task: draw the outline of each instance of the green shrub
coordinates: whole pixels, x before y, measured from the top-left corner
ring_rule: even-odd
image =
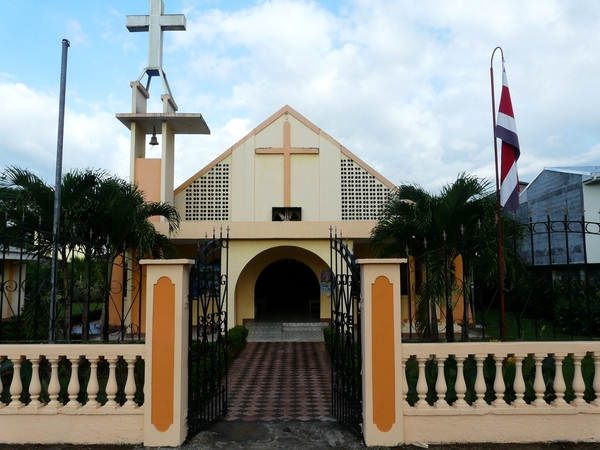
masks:
[[[248,329],[243,326],[235,326],[228,331],[227,338],[227,342],[228,362],[231,363],[241,352],[245,348],[249,331]]]
[[[331,353],[331,345],[332,335],[332,331],[331,327],[326,327],[324,328],[323,329],[324,338],[326,346],[326,347],[329,353]]]

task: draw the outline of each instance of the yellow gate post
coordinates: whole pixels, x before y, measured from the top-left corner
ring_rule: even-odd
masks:
[[[189,311],[188,298],[190,269],[195,261],[186,259],[176,260],[144,260],[139,263],[147,267],[146,294],[146,343],[144,421],[144,446],[180,446],[187,437],[188,388],[187,384],[188,370],[188,347]]]
[[[362,294],[361,317],[363,392],[363,434],[367,446],[394,446],[404,444],[402,386],[403,380],[401,346],[401,316],[400,263],[406,263],[406,259],[362,259],[357,261],[361,268],[361,286]]]

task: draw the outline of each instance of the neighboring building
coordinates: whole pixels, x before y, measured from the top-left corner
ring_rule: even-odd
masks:
[[[596,264],[600,263],[600,229],[597,224],[600,220],[600,166],[585,166],[581,167],[546,168],[520,193],[520,206],[516,216],[524,223],[537,223],[534,228],[533,251],[530,238],[521,253],[527,263],[537,265]],[[582,221],[593,224],[581,227]],[[566,220],[567,226],[563,225]]]
[[[1,289],[0,294],[0,320],[9,319],[19,314],[19,310],[24,306],[25,299],[26,266],[25,261],[32,258],[29,254],[18,248],[13,247],[9,247],[4,249],[0,249],[0,285]]]

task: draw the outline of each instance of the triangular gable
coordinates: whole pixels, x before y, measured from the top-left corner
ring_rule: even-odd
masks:
[[[230,155],[237,148],[270,125],[277,119],[281,117],[287,113],[291,115],[317,134],[319,134],[339,148],[342,153],[365,170],[373,175],[385,185],[391,189],[395,189],[395,184],[390,181],[367,164],[336,140],[287,104],[252,130],[245,136],[224,152],[181,184],[180,186],[175,189],[175,195],[181,192],[199,177],[208,172],[210,169]]]
[[[257,126],[243,138],[190,178],[175,190],[176,206],[181,210],[184,220],[241,221],[263,221],[272,220],[270,210],[279,207],[302,207],[304,220],[312,221],[353,220],[375,220],[389,193],[396,186],[318,127],[288,105],[286,105]]]

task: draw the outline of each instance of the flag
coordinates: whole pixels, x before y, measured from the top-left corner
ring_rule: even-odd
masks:
[[[502,86],[502,90],[495,133],[496,137],[502,140],[501,151],[501,162],[500,205],[511,211],[516,212],[519,206],[519,184],[517,170],[517,161],[520,155],[520,150],[512,105],[507,79],[506,72],[503,64]]]

